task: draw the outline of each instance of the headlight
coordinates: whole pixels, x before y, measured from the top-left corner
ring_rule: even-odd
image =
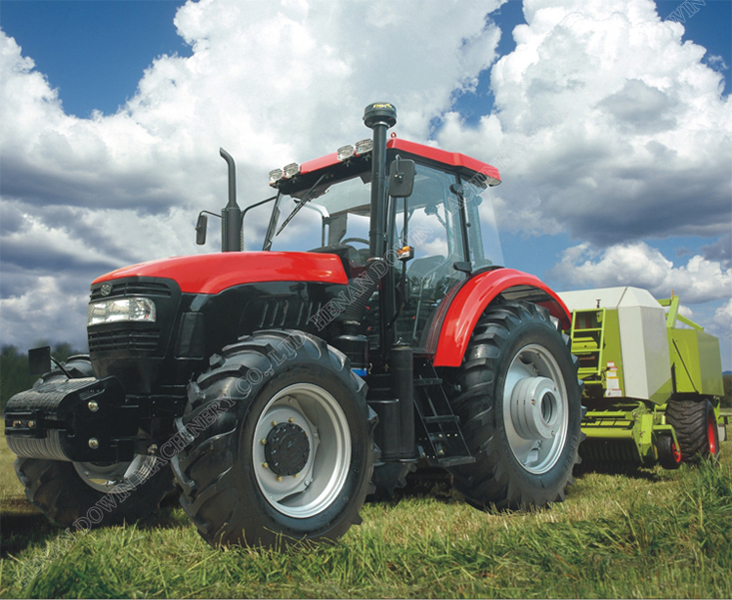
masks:
[[[132,297],[89,303],[87,326],[124,321],[149,322],[155,322],[156,318],[156,308],[154,302],[148,298],[136,297]]]

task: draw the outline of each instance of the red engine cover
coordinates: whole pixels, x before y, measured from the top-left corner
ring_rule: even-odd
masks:
[[[336,255],[304,252],[228,252],[222,253],[177,257],[158,260],[121,268],[96,279],[93,284],[115,279],[130,277],[157,277],[175,280],[184,293],[216,294],[232,286],[247,283],[278,281],[299,281],[318,282],[347,285],[348,281],[340,258]]]

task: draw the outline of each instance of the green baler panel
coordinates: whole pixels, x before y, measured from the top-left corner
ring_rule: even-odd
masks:
[[[674,329],[668,329],[672,364],[674,368],[676,391],[680,393],[698,393],[704,395],[724,396],[724,392],[719,344],[719,340],[715,337],[695,329]]]

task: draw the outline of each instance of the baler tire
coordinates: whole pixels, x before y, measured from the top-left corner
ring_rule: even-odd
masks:
[[[300,540],[333,540],[344,534],[351,525],[361,523],[359,512],[367,495],[373,491],[371,480],[376,453],[372,434],[378,418],[366,403],[366,384],[351,372],[347,357],[321,339],[300,331],[262,331],[246,337],[211,358],[211,368],[189,385],[189,403],[185,416],[175,422],[181,436],[188,438],[188,444],[172,459],[173,469],[182,491],[180,502],[202,536],[212,546],[236,544],[276,547]],[[284,450],[284,438],[288,438],[286,450],[297,446],[300,450],[275,460],[274,455]]]
[[[570,342],[552,322],[548,310],[535,304],[517,301],[490,306],[477,322],[456,379],[457,391],[452,401],[455,412],[460,418],[466,443],[477,462],[448,469],[454,476],[453,486],[475,507],[513,510],[544,506],[564,500],[566,486],[572,483],[572,468],[579,462],[578,447],[582,437],[580,427],[583,412],[577,362],[570,352]],[[535,438],[520,419],[532,419],[540,438]],[[540,416],[531,417],[532,406],[537,406],[533,394],[542,394],[538,401]],[[538,391],[524,392],[535,384]],[[550,442],[545,449],[543,440]]]
[[[668,401],[666,412],[666,421],[674,427],[681,450],[682,462],[696,464],[707,458],[717,459],[719,452],[719,435],[712,403],[706,398],[675,398]]]
[[[681,450],[674,442],[672,435],[661,435],[658,440],[658,462],[663,469],[674,470],[679,468],[682,461],[681,458]]]
[[[101,465],[31,458],[17,458],[14,463],[16,474],[24,487],[27,498],[53,522],[60,526],[87,529],[124,523],[132,523],[156,512],[164,498],[175,491],[172,471],[169,466],[154,459],[138,455],[143,461],[137,477],[123,480],[126,485],[105,487],[102,483],[98,483],[105,472],[126,471],[133,462]],[[95,377],[89,355],[76,355],[68,358],[63,365],[72,378]],[[61,369],[55,369],[38,378],[33,387],[53,381],[69,379]]]

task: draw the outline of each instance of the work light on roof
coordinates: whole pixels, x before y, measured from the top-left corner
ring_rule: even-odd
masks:
[[[285,179],[289,179],[295,176],[299,173],[300,169],[299,164],[295,163],[291,163],[286,165],[283,170]]]
[[[281,179],[283,178],[284,173],[282,169],[276,169],[269,172],[269,184],[272,185],[276,183]]]
[[[360,141],[355,144],[355,154],[358,156],[362,156],[372,151],[373,149],[373,139],[365,139]]]
[[[354,155],[354,147],[350,145],[347,145],[342,147],[337,150],[337,158],[340,162],[346,160]]]

